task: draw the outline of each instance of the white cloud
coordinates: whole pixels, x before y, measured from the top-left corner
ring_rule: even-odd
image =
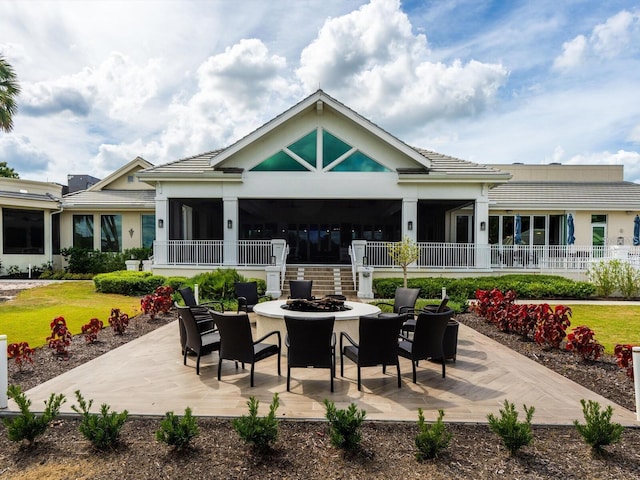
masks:
[[[571,69],[580,65],[584,59],[587,46],[587,38],[583,35],[579,35],[572,40],[563,44],[563,53],[554,60],[554,66],[556,69],[565,70]]]
[[[452,118],[472,116],[483,110],[494,98],[498,89],[505,84],[509,72],[500,64],[487,64],[473,60],[466,63],[456,60],[449,64],[429,61],[430,52],[425,35],[412,33],[412,25],[397,0],[374,0],[357,10],[341,17],[327,20],[314,41],[302,51],[300,65],[296,72],[307,92],[319,87],[338,98],[348,98],[350,106],[365,115],[384,121],[388,128],[406,128],[412,123],[425,123],[440,118]]]
[[[602,59],[609,59],[619,56],[630,55],[639,51],[640,37],[640,13],[624,10],[610,17],[603,23],[596,25],[589,36],[579,35],[573,39],[563,44],[563,53],[554,60],[554,68],[561,70],[570,70],[580,66],[589,58]]]
[[[563,163],[570,164],[586,164],[591,165],[595,164],[614,165],[624,165],[625,179],[638,183],[640,183],[640,152],[620,150],[614,153],[606,151],[602,152],[594,152],[582,155],[576,155],[569,159]]]
[[[27,82],[23,86],[23,95],[21,99],[21,111],[27,115],[48,115],[66,111],[76,116],[87,116],[92,109],[96,108],[112,119],[124,121],[132,119],[145,103],[157,93],[157,78],[161,63],[156,60],[149,60],[144,66],[138,66],[126,56],[115,52],[95,68],[87,67],[78,73],[32,84]]]
[[[11,134],[0,135],[0,159],[7,162],[8,166],[14,169],[23,178],[29,178],[29,175],[36,174],[40,174],[46,171],[51,159],[47,154],[36,147],[26,136]]]

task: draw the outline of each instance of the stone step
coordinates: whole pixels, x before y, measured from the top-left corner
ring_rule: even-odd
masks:
[[[288,296],[290,292],[288,284],[289,280],[313,280],[313,295],[317,297],[332,294],[341,294],[350,297],[355,297],[356,293],[351,274],[351,269],[342,267],[287,267],[285,274],[285,279],[283,291],[283,296]]]

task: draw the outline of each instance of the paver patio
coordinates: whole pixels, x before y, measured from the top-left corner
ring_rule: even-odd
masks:
[[[535,406],[534,424],[569,425],[575,419],[583,419],[580,399],[590,399],[614,407],[614,420],[624,425],[639,426],[635,414],[465,326],[460,324],[457,362],[448,362],[446,379],[441,378],[441,368],[439,363],[420,362],[417,385],[411,382],[411,362],[401,359],[403,388],[397,389],[394,367],[383,374],[380,367],[363,368],[362,392],[358,392],[356,384],[356,367],[345,358],[345,377],[339,377],[339,355],[334,394],[329,391],[328,371],[324,369],[292,369],[291,393],[286,391],[286,357],[282,358],[282,377],[277,376],[276,357],[257,363],[254,388],[249,387],[249,370],[235,369],[232,362],[223,362],[222,381],[217,380],[217,352],[203,357],[200,377],[195,374],[195,360],[189,356],[187,367],[181,363],[177,321],[171,323],[28,391],[34,410],[41,409],[51,393],[64,393],[68,399],[61,411],[70,413],[75,400],[74,391],[79,389],[86,399],[93,399],[96,411],[100,404],[106,403],[114,410],[127,409],[132,415],[162,415],[169,410],[181,414],[188,405],[196,415],[231,417],[246,414],[248,397],[255,396],[261,403],[260,408],[266,411],[274,393],[280,396],[279,418],[324,419],[323,399],[328,398],[342,408],[353,402],[366,411],[369,420],[416,421],[418,407],[423,408],[427,419],[436,419],[438,409],[444,409],[446,422],[486,423],[486,414],[499,410],[506,398],[520,410],[523,404]],[[16,404],[10,401],[8,410],[17,410]]]

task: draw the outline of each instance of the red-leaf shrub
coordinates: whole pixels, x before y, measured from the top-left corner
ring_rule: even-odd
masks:
[[[7,346],[7,353],[9,358],[13,358],[18,367],[21,372],[24,361],[33,364],[33,354],[35,351],[34,349],[30,348],[28,342],[22,342],[18,343],[12,343]]]
[[[113,328],[113,330],[116,335],[120,335],[124,334],[129,323],[129,316],[125,313],[121,313],[120,309],[114,308],[111,310],[111,314],[108,320],[109,325]]]
[[[547,344],[554,348],[560,348],[560,345],[566,336],[566,330],[570,325],[570,317],[572,312],[570,307],[559,305],[552,310],[548,304],[541,304],[537,306],[538,320],[534,336],[534,340],[541,345]]]
[[[530,304],[520,305],[515,306],[517,309],[512,315],[511,331],[520,335],[526,339],[532,339],[535,333],[536,327],[538,320],[538,305]]]
[[[571,333],[568,334],[565,348],[569,351],[574,351],[580,355],[585,360],[591,359],[596,360],[604,353],[604,346],[599,343],[594,337],[594,332],[588,326],[580,326],[573,329]]]
[[[84,335],[85,340],[87,344],[95,342],[97,339],[97,335],[103,328],[103,322],[96,318],[92,318],[89,323],[82,326],[81,330]]]
[[[72,334],[67,328],[65,319],[61,316],[56,318],[50,323],[51,335],[47,339],[49,347],[55,349],[56,354],[68,359],[69,355],[68,349],[72,341]]]
[[[156,315],[159,313],[168,313],[174,303],[171,296],[173,292],[172,288],[168,286],[160,286],[155,289],[154,293],[144,296],[141,300],[141,307],[144,313],[149,315],[151,320],[154,320]]]
[[[621,368],[626,369],[626,373],[628,377],[633,378],[634,376],[633,363],[633,358],[632,353],[633,345],[629,344],[617,344],[614,349],[614,353],[616,357],[616,364]]]

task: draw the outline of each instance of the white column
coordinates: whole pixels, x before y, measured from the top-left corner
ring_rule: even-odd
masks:
[[[154,252],[153,250],[154,263],[159,264],[166,264],[168,260],[168,247],[167,242],[169,238],[169,222],[168,199],[156,199],[156,234],[155,238],[158,243],[154,244]]]
[[[8,399],[7,395],[8,385],[8,371],[7,348],[7,335],[0,335],[0,409],[6,409],[8,406]]]
[[[476,251],[476,266],[479,268],[490,268],[491,264],[490,259],[491,259],[490,248],[488,241],[489,227],[489,203],[488,194],[484,194],[477,198],[475,204],[474,227]],[[483,193],[485,192],[486,188],[483,188]]]
[[[415,242],[417,238],[417,205],[418,201],[417,198],[404,198],[402,205],[402,236],[410,239]]]
[[[223,197],[223,214],[224,248],[223,261],[224,265],[234,266],[238,263],[237,256],[238,226],[238,201],[237,197]]]

